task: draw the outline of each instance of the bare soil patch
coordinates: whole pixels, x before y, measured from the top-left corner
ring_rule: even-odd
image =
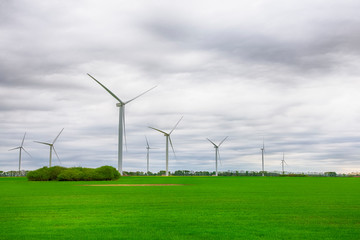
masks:
[[[84,186],[116,186],[120,187],[125,186],[181,186],[186,184],[94,184],[92,185],[81,185]]]

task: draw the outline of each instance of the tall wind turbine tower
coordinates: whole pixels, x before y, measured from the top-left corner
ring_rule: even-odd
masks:
[[[122,176],[123,172],[122,169],[123,155],[123,143],[125,128],[125,105],[129,103],[143,95],[156,87],[156,86],[131,99],[128,101],[124,102],[119,98],[112,92],[101,83],[92,76],[90,74],[86,74],[90,77],[106,90],[111,96],[115,98],[118,102],[115,106],[119,107],[119,124],[118,145],[118,170]],[[125,139],[125,145],[126,143],[126,137]]]
[[[261,149],[262,153],[262,176],[264,176],[264,151],[265,153],[264,139],[263,140],[263,145]]]
[[[284,152],[283,155],[283,159],[281,160],[282,166],[282,174],[284,175],[285,174],[284,167],[285,163],[287,166],[287,164],[284,158]]]
[[[214,142],[207,138],[208,141],[213,144],[213,145],[215,149],[215,160],[216,172],[216,176],[218,176],[218,157],[220,158],[219,148],[224,141],[228,138],[228,137],[229,136],[225,137],[217,146]]]
[[[176,124],[172,130],[168,133],[165,132],[159,129],[154,128],[152,127],[148,127],[150,128],[162,133],[163,133],[166,138],[166,176],[169,176],[168,169],[168,163],[169,155],[168,157],[169,141],[175,156],[175,153],[171,139],[170,135],[175,129],[178,125],[182,119],[184,117],[181,117],[179,121]]]
[[[146,145],[147,153],[147,175],[149,172],[149,161],[150,149],[154,149],[155,148],[151,148],[148,141],[147,137],[145,136],[147,147]]]
[[[21,167],[21,162],[22,150],[24,150],[31,158],[31,155],[25,150],[23,146],[25,137],[26,135],[26,131],[22,140],[21,145],[15,148],[10,149],[9,151],[19,149],[19,173],[20,175]]]
[[[51,167],[52,161],[52,152],[54,149],[54,152],[59,160],[60,162],[60,159],[55,149],[54,145],[56,141],[64,129],[64,127],[53,141],[52,143],[45,142],[33,141],[41,144],[48,145],[50,148],[50,152],[49,163],[49,167]]]

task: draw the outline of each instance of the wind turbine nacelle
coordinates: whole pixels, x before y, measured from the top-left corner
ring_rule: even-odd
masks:
[[[120,103],[116,103],[117,108],[118,107],[120,107],[124,104]]]

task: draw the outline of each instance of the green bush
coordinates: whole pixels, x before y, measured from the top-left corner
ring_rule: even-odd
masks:
[[[57,180],[58,175],[67,168],[64,167],[56,166],[49,168],[48,167],[44,167],[27,173],[27,178],[31,181],[48,181]]]
[[[33,171],[28,172],[27,176],[28,180],[33,181],[49,181],[50,179],[50,172],[48,167],[44,167]]]
[[[116,180],[120,178],[120,174],[114,167],[108,166],[103,166],[95,169],[78,167],[68,168],[57,166],[49,168],[45,167],[30,172],[26,175],[29,181],[49,181],[53,180],[64,181],[97,181],[112,180]]]
[[[79,181],[83,179],[83,174],[81,170],[74,168],[70,168],[65,170],[61,173],[58,175],[57,180],[62,181]]]
[[[120,177],[120,173],[114,168],[110,166],[103,166],[98,168],[97,169],[96,167],[94,176],[95,180],[112,180],[119,179]]]
[[[61,172],[62,172],[67,169],[67,168],[59,166],[53,166],[55,167],[48,168],[49,173],[49,177],[50,179],[48,180],[57,180],[59,174],[61,174]]]
[[[79,168],[83,173],[83,179],[81,180],[86,181],[91,181],[95,180],[94,173],[95,175],[95,169],[89,168]]]

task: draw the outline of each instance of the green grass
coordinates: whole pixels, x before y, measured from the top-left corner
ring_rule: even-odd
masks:
[[[23,178],[0,178],[0,239],[151,239],[360,239],[360,178],[317,178],[305,177],[301,178],[261,177],[122,177],[119,181],[105,182],[111,184],[169,183],[188,184],[181,186],[160,186],[102,187],[80,186],[84,184],[104,184],[104,182],[30,182]]]

